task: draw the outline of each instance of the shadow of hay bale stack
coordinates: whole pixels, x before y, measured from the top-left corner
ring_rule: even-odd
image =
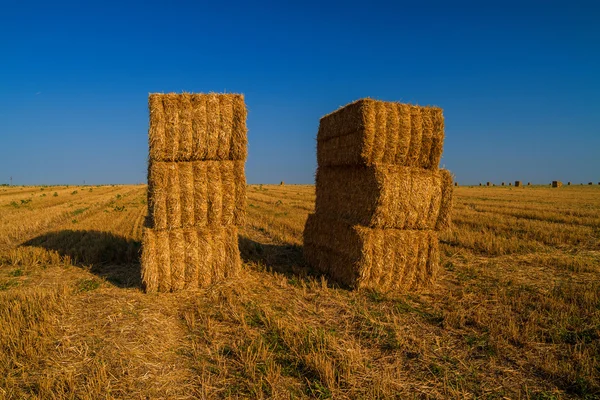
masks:
[[[246,108],[242,94],[184,94],[150,94],[149,99],[150,123],[149,130],[148,215],[143,235],[141,265],[143,286],[147,292],[165,292],[202,287],[237,274],[241,266],[238,242],[238,226],[243,225],[245,216],[246,181],[244,167],[247,151]]]
[[[427,286],[433,282],[439,268],[438,231],[450,225],[453,186],[451,172],[437,169],[443,151],[444,119],[440,108],[361,99],[321,118],[317,138],[316,206],[314,214],[309,215],[304,232],[304,256],[310,264],[342,285],[355,288],[370,288],[382,291],[410,290]]]

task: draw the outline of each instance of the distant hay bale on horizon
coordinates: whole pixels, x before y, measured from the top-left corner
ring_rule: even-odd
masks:
[[[515,181],[515,185],[513,186],[517,187],[521,187],[522,186],[522,182],[520,181]]]
[[[486,186],[491,186],[491,182],[486,182]]]
[[[571,184],[570,180],[567,184],[569,187]]]
[[[247,151],[246,108],[242,94],[171,94],[150,94],[148,100],[150,116],[149,133],[148,192],[148,209],[142,241],[141,269],[143,286],[146,292],[169,292],[203,287],[235,275],[241,267],[237,228],[244,223],[246,200],[246,183],[244,167]]]
[[[284,180],[283,182],[282,180],[280,183],[280,186],[284,186],[285,184]]]
[[[501,182],[501,186],[505,186],[505,182]]]
[[[418,167],[428,169],[438,168],[443,149],[444,133],[444,120],[442,110],[437,107],[426,107],[367,99],[362,99],[343,107],[321,118],[317,138],[317,159],[319,167],[346,165],[360,165],[369,166],[379,163]]]
[[[553,181],[551,185],[552,185],[553,188],[559,188],[563,186],[561,185],[563,185],[561,181]]]

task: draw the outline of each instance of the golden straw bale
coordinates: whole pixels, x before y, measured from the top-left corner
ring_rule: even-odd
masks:
[[[159,272],[158,271],[158,263],[156,259],[156,236],[155,231],[144,227],[142,235],[142,241],[141,266],[142,264],[141,272],[143,285],[143,289],[147,292],[154,292],[158,291]]]
[[[522,186],[522,182],[520,181],[515,181],[515,185],[513,186],[517,187],[521,187]]]
[[[194,162],[151,162],[149,168],[148,210],[149,216],[149,227],[156,229],[166,229],[220,224],[225,225],[244,225],[246,186],[244,167],[244,161],[196,161]]]
[[[319,217],[311,213],[307,221],[304,233],[304,254],[308,262],[320,271],[328,275],[340,284],[354,288],[370,288],[385,292],[410,290],[431,285],[439,269],[438,237],[436,231],[420,230],[375,229],[357,225],[353,226],[337,220]]]
[[[179,162],[177,165],[179,177],[179,181],[181,186],[180,190],[181,210],[181,226],[185,228],[195,226],[196,219],[194,213],[195,203],[194,205],[195,193],[193,163],[189,162]]]
[[[553,188],[559,188],[563,185],[561,181],[553,181],[552,184],[551,184]]]
[[[178,291],[184,288],[185,284],[185,250],[186,248],[184,238],[184,233],[183,229],[173,229],[169,231],[169,249],[171,273],[171,291]]]
[[[247,155],[247,133],[246,120],[247,114],[243,95],[235,94],[194,94],[184,93],[180,94],[171,93],[167,94],[149,94],[150,121],[149,134],[149,157],[151,161],[190,161],[213,160],[245,160]]]
[[[448,170],[443,169],[439,171],[441,178],[441,187],[442,191],[441,202],[435,230],[439,231],[447,229],[451,226],[451,216],[453,204],[453,198],[452,175]]]
[[[442,110],[438,108],[413,106],[391,102],[376,101],[372,99],[361,99],[321,118],[317,139],[317,158],[320,167],[342,165],[372,165],[378,163],[387,163],[431,169],[437,168],[443,148],[444,128]]]
[[[435,171],[387,164],[378,164],[370,167],[327,167],[318,169],[316,180],[316,213],[345,221],[350,224],[359,224],[369,227],[407,229],[435,229],[438,223],[443,191],[451,196],[452,188],[451,175],[439,170]],[[442,177],[449,177],[449,188],[442,188]]]
[[[183,228],[159,231],[144,228],[141,265],[143,285],[147,292],[168,292],[186,289],[202,288],[219,281],[237,275],[241,267],[241,261],[238,245],[238,231],[236,226],[213,226],[201,228]]]

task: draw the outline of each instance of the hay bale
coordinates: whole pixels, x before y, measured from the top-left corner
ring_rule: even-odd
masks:
[[[321,118],[317,139],[317,159],[320,167],[346,165],[371,165],[383,163],[418,167],[428,169],[436,169],[441,158],[444,136],[444,122],[442,110],[436,107],[422,107],[390,102],[384,102],[371,99],[361,99]]]
[[[320,271],[342,285],[359,289],[372,288],[383,292],[409,290],[430,286],[438,273],[439,265],[438,239],[435,231],[421,230],[373,229],[357,225],[353,226],[337,220],[319,217],[312,213],[308,218],[304,233],[304,255],[308,262]]]
[[[247,135],[246,118],[247,114],[243,94],[194,94],[184,93],[180,94],[171,93],[167,94],[149,94],[150,123],[149,128],[149,161],[245,160],[247,155]]]
[[[454,186],[457,187],[458,187],[458,182],[454,182]]]
[[[563,185],[561,181],[553,181],[551,185],[554,188],[558,188],[562,186]]]
[[[491,186],[491,183],[490,182],[486,182],[486,186],[489,186],[487,187]]]
[[[202,228],[182,228],[165,231],[157,231],[152,229],[144,228],[142,254],[142,280],[146,292],[171,292],[185,289],[202,288],[219,281],[237,275],[241,267],[241,260],[238,247],[238,232],[236,226],[213,226]]]
[[[527,186],[531,186],[531,182],[529,182],[528,181]]]
[[[593,185],[593,182],[589,182],[588,185]]]
[[[451,196],[452,188],[452,178],[447,171],[432,171],[424,169],[385,164],[379,164],[369,167],[326,167],[318,169],[316,179],[316,213],[341,220],[351,224],[360,224],[368,227],[406,229],[435,229],[438,220],[443,193]],[[443,184],[451,186],[443,189]]]
[[[514,186],[516,187],[520,187],[522,186],[522,182],[520,181],[515,181],[515,182]]]
[[[505,186],[505,182],[501,182],[501,186]]]
[[[570,180],[567,184],[569,187],[571,184]]]
[[[284,181],[281,181],[280,184],[280,186],[284,186],[285,185]]]
[[[245,212],[245,199],[246,185],[243,161],[197,161],[193,162],[151,162],[149,166],[148,210],[149,216],[149,227],[156,229],[165,229],[182,228],[220,224],[225,225],[243,225]]]

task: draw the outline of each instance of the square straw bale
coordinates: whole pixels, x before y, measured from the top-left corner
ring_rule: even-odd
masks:
[[[172,292],[187,289],[203,288],[212,284],[237,275],[241,267],[241,261],[238,245],[238,231],[236,226],[213,226],[213,227],[177,229],[165,231],[160,231],[144,228],[141,265],[143,286],[146,292]]]
[[[149,227],[156,229],[166,229],[196,227],[211,225],[243,225],[245,213],[246,191],[246,183],[243,161],[196,161],[194,162],[151,162],[149,166],[148,187],[148,197]]]
[[[430,170],[386,164],[377,164],[370,167],[324,167],[318,169],[316,180],[316,213],[341,220],[353,225],[357,224],[374,228],[419,229],[431,230],[447,226],[452,200],[452,178],[449,172],[444,170]],[[442,203],[446,208],[441,214]]]
[[[150,120],[149,125],[149,160],[154,161],[191,161],[214,160],[245,160],[247,155],[247,131],[246,122],[247,112],[243,95],[239,94],[196,94],[184,93],[180,94],[170,93],[168,94],[149,94],[149,101]]]
[[[368,288],[384,292],[412,290],[429,286],[433,283],[439,268],[439,253],[437,232],[429,230],[413,230],[379,229],[368,228],[358,225],[353,226],[340,221],[311,214],[307,220],[304,232],[304,255],[307,261],[317,269],[342,285],[357,289]]]
[[[391,102],[378,101],[371,99],[361,99],[321,118],[317,139],[317,156],[319,166],[354,165],[372,165],[378,163],[387,163],[431,169],[437,168],[442,154],[444,134],[444,127],[442,110],[436,107],[423,107]]]

